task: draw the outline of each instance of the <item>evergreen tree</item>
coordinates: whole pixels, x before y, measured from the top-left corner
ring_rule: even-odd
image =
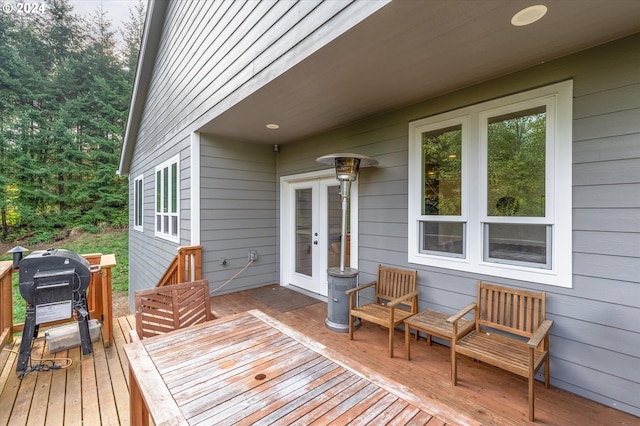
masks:
[[[14,229],[16,234],[35,233],[52,233],[78,226],[94,229],[100,224],[127,225],[128,183],[116,174],[133,80],[142,30],[144,6],[141,1],[126,25],[124,52],[119,52],[112,24],[100,7],[88,21],[74,15],[69,0],[47,0],[46,13],[26,16],[0,14],[0,142],[0,230],[3,239]]]
[[[124,30],[121,30],[125,45],[124,53],[126,68],[129,74],[129,82],[133,83],[137,66],[144,28],[145,16],[145,4],[142,0],[138,0],[137,4],[132,11],[130,8],[130,17],[129,21],[124,23]]]

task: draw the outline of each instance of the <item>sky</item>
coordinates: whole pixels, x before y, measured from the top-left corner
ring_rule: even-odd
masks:
[[[123,28],[122,23],[128,21],[130,17],[130,8],[132,11],[137,4],[139,0],[70,0],[70,3],[73,7],[76,14],[87,17],[95,13],[96,9],[101,5],[106,12],[108,17],[112,22],[114,29]],[[117,37],[121,37],[118,33]]]

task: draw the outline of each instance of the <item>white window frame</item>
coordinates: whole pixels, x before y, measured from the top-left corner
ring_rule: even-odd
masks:
[[[134,178],[133,187],[134,196],[133,217],[133,230],[144,232],[144,175],[142,174]],[[138,214],[140,212],[140,220],[138,223]]]
[[[154,176],[155,181],[154,202],[154,228],[156,236],[173,242],[180,243],[180,160],[179,155],[177,155],[155,167]],[[168,188],[167,201],[168,211],[162,211],[165,200],[162,184],[165,174],[168,174]],[[174,192],[176,196],[176,212],[171,211],[171,200]],[[172,166],[175,165],[175,179],[173,179]],[[175,188],[171,183],[175,180],[176,184]],[[160,182],[158,179],[158,173],[160,173]],[[158,229],[158,223],[160,223],[160,229]],[[160,209],[157,208],[160,204]]]
[[[411,263],[570,288],[572,284],[572,110],[573,81],[559,83],[501,98],[415,121],[409,124],[409,142],[408,261]],[[487,118],[505,112],[518,111],[541,105],[546,105],[547,124],[545,218],[500,218],[499,223],[535,223],[551,225],[552,229],[549,248],[551,264],[548,269],[518,264],[484,260],[484,223],[496,221],[494,217],[488,217],[486,204],[487,194]],[[421,137],[422,133],[463,122],[462,149],[462,216],[448,217],[422,216],[421,204],[422,196],[422,166]],[[457,257],[429,252],[420,252],[420,222],[428,219],[442,221],[453,220],[466,222],[465,256]]]

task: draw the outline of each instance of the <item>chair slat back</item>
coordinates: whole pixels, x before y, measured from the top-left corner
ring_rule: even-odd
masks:
[[[518,289],[508,288],[479,281],[478,286],[478,326],[482,326],[505,331],[526,337],[531,337],[545,319],[546,305],[546,293]]]
[[[210,297],[208,279],[191,282],[163,286],[135,292],[135,302],[136,330],[141,339],[198,324],[213,319],[213,315],[210,306]]]
[[[416,290],[417,274],[417,270],[406,270],[379,265],[378,270],[376,290],[376,300],[379,303],[400,297]],[[413,311],[417,312],[417,306],[414,306],[414,303],[408,301],[400,303]]]

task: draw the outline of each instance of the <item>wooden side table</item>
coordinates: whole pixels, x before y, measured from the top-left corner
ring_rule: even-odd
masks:
[[[452,324],[446,321],[452,314],[448,314],[441,312],[428,309],[408,318],[404,321],[405,333],[405,349],[406,359],[410,361],[410,328],[416,329],[416,341],[418,338],[418,332],[421,331],[427,335],[427,342],[430,347],[431,343],[431,337],[436,336],[450,341],[452,337]],[[462,318],[459,322],[458,338],[463,336],[473,329],[474,325],[474,321],[469,320]]]

